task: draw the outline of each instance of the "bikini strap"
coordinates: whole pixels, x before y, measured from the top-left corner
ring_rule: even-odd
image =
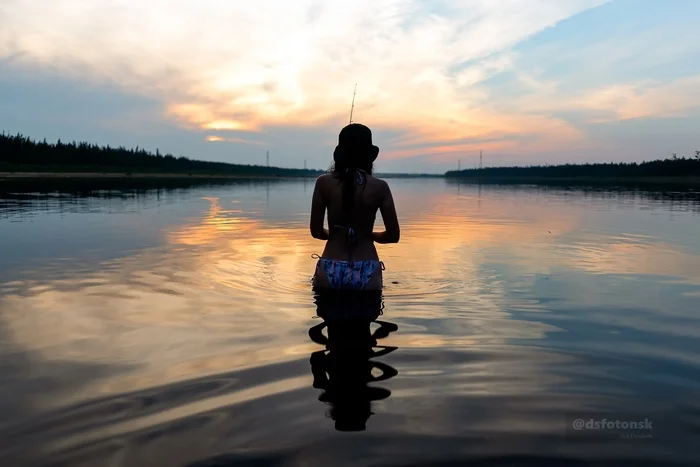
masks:
[[[364,185],[366,178],[366,173],[364,170],[360,169],[356,169],[356,180],[359,185]]]

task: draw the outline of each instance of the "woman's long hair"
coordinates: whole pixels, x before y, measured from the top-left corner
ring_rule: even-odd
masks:
[[[346,215],[350,215],[354,212],[355,206],[355,201],[356,181],[358,178],[358,170],[363,170],[367,175],[372,175],[373,163],[369,160],[361,160],[364,158],[359,158],[342,156],[340,159],[336,159],[335,163],[331,166],[331,171],[336,178],[338,178],[342,186],[342,202],[343,210]],[[339,151],[337,147],[336,155]]]
[[[362,184],[365,177],[359,171],[371,175],[373,170],[373,163],[378,154],[378,148],[372,145],[371,136],[371,131],[363,125],[357,124],[350,124],[341,131],[340,140],[334,152],[334,163],[331,167],[331,171],[342,185],[342,206],[348,223],[355,209],[355,199],[356,181]]]

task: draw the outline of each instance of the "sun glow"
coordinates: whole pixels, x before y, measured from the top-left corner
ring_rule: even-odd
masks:
[[[388,158],[433,157],[436,161],[454,159],[454,154],[480,150],[520,155],[590,150],[597,142],[587,126],[640,118],[684,116],[699,106],[697,72],[653,79],[637,74],[616,75],[615,66],[648,56],[639,36],[632,42],[594,33],[575,55],[565,36],[533,47],[534,60],[530,60],[521,47],[551,28],[566,33],[565,21],[610,2],[606,0],[513,0],[507,3],[478,0],[447,0],[434,4],[417,0],[296,1],[259,0],[255,2],[132,0],[37,2],[33,0],[7,0],[3,3],[0,59],[31,72],[66,76],[81,82],[103,83],[162,104],[162,115],[186,130],[223,132],[214,141],[253,144],[249,132],[268,143],[283,134],[330,134],[346,123],[354,84],[359,83],[354,112],[355,121],[368,123],[384,141],[383,152]],[[650,52],[657,64],[692,56],[696,50],[691,39]],[[582,70],[597,66],[590,83],[558,78],[556,74],[572,67]],[[608,49],[612,57],[600,57]]]
[[[530,15],[531,1],[516,0],[507,11],[489,2],[446,2],[451,15],[422,12],[422,3],[391,0],[317,3],[311,0],[286,4],[271,0],[263,0],[250,4],[209,0],[198,6],[185,0],[146,2],[105,0],[87,7],[77,0],[43,4],[22,0],[11,0],[5,10],[10,27],[0,37],[0,56],[22,52],[18,59],[36,66],[49,66],[69,75],[79,68],[83,79],[109,79],[135,92],[157,98],[164,103],[165,115],[186,126],[202,130],[258,132],[271,125],[304,126],[339,126],[345,118],[353,83],[361,81],[355,116],[379,128],[401,130],[427,142],[436,141],[437,153],[453,150],[441,142],[495,135],[505,138],[527,117],[518,111],[492,112],[483,111],[488,95],[474,86],[496,73],[513,66],[509,50],[513,44],[576,13],[601,4],[605,0],[572,0],[539,3],[538,15]],[[574,134],[554,119],[542,116],[538,125],[529,125],[528,131]],[[455,71],[450,69],[464,62],[472,63]],[[410,153],[397,148],[397,158]],[[96,39],[88,44],[82,39],[87,35]],[[499,34],[482,34],[495,29]]]

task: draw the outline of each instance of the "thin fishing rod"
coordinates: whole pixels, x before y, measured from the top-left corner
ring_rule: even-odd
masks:
[[[355,98],[356,94],[357,86],[357,82],[355,85],[352,102],[350,116],[349,123],[352,124],[352,119],[354,107]]]

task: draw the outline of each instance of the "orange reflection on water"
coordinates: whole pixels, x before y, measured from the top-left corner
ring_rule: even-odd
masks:
[[[211,196],[207,210],[194,219],[182,220],[164,229],[164,243],[96,266],[91,272],[62,271],[56,277],[37,273],[35,281],[13,285],[15,291],[2,297],[0,312],[15,345],[32,355],[35,362],[57,360],[130,366],[127,374],[107,375],[65,397],[80,398],[87,394],[120,392],[208,374],[305,358],[315,349],[306,334],[316,313],[309,285],[315,263],[310,254],[322,252],[324,244],[310,237],[306,217],[284,222],[269,218],[262,207],[247,208],[229,199]],[[533,320],[514,319],[512,291],[517,288],[528,298],[516,306],[541,311],[537,297],[527,293],[534,276],[553,274],[560,270],[621,274],[658,274],[683,277],[686,281],[700,283],[700,257],[673,244],[621,235],[613,239],[583,230],[587,206],[494,194],[457,196],[451,191],[396,190],[403,238],[398,245],[377,246],[385,267],[386,319],[402,320],[401,331],[392,336],[392,344],[405,348],[504,346],[514,339],[542,339],[559,328]],[[504,277],[493,265],[509,269],[517,279]],[[429,326],[436,322],[448,323],[442,328]]]
[[[413,332],[408,329],[396,338],[405,346],[439,346],[449,341],[453,345],[471,345],[477,342],[504,342],[507,337],[541,338],[545,332],[557,330],[549,326],[532,323],[502,322],[510,316],[505,311],[505,285],[484,275],[479,266],[487,249],[499,245],[505,255],[510,251],[510,260],[522,267],[539,272],[547,268],[542,263],[542,252],[556,242],[556,236],[575,228],[577,219],[565,212],[546,225],[555,233],[544,237],[539,222],[510,221],[507,217],[499,218],[494,211],[492,220],[484,219],[478,211],[455,213],[449,196],[441,195],[430,198],[432,213],[428,215],[409,211],[402,214],[403,238],[399,245],[377,246],[386,265],[385,278],[385,296],[395,306],[405,302],[414,305],[459,295],[468,302],[462,307],[465,311],[471,306],[470,325],[478,330],[478,336],[443,336],[429,333],[424,329]],[[211,200],[210,209],[200,223],[181,227],[168,234],[172,243],[203,246],[196,258],[198,277],[219,290],[235,292],[240,300],[246,293],[255,303],[245,305],[258,311],[257,303],[275,307],[275,313],[295,317],[310,298],[310,280],[316,263],[310,256],[323,250],[323,242],[312,239],[306,225],[299,222],[273,227],[246,217],[246,213],[239,210],[221,210],[220,200]],[[406,306],[397,315],[416,318],[441,317],[446,312],[442,307]],[[522,244],[511,242],[514,237],[529,244],[528,255],[522,253]],[[545,216],[533,206],[531,215],[543,221]],[[507,216],[510,208],[506,206],[502,215]]]

